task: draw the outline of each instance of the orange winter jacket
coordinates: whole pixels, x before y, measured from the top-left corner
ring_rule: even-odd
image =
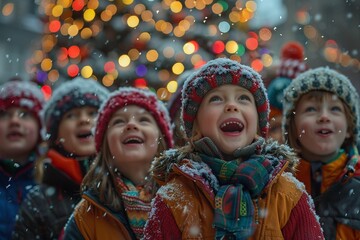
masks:
[[[214,195],[211,189],[200,181],[194,180],[193,176],[190,176],[183,172],[177,165],[173,169],[176,176],[169,181],[165,188],[158,192],[166,204],[171,210],[179,229],[182,233],[182,239],[215,239],[215,229],[211,227],[214,216]],[[282,229],[288,222],[292,210],[297,203],[305,191],[290,173],[283,172],[287,166],[287,162],[278,174],[266,188],[258,199],[253,200],[256,207],[255,220],[258,223],[256,231],[251,239],[283,239]],[[197,231],[197,236],[202,236],[199,238],[193,238],[194,231]],[[319,239],[315,237],[311,239]]]
[[[71,239],[89,239],[128,240],[135,239],[135,237],[127,223],[127,220],[124,214],[120,213],[115,213],[99,203],[95,196],[85,192],[82,197],[83,198],[76,207],[66,226],[64,240]]]
[[[337,158],[330,162],[326,164],[321,165],[321,175],[320,196],[324,194],[334,183],[339,181],[346,171],[345,171],[348,160],[348,155],[343,152]],[[311,163],[305,160],[301,159],[297,169],[296,177],[302,182],[303,182],[308,193],[312,192],[312,175]],[[338,220],[335,220],[336,228],[336,237],[332,238],[337,240],[344,239],[360,239],[360,231],[350,227],[350,226],[339,223]],[[360,174],[360,170],[357,165],[354,176],[358,175]],[[324,230],[325,234],[328,227],[327,224],[323,225]],[[348,220],[351,221],[358,221],[360,220],[352,219],[349,215]],[[313,196],[316,203],[317,196]],[[356,206],[352,206],[352,207],[356,208]],[[344,215],[343,218],[347,218]],[[344,202],[343,204],[348,204]],[[337,217],[341,217],[340,215]]]

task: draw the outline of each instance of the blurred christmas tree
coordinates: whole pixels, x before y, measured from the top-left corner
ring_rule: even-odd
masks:
[[[259,3],[254,1],[234,0],[198,0],[186,0],[182,1],[170,0],[107,0],[42,0],[40,6],[45,27],[40,49],[35,52],[32,60],[36,74],[36,79],[47,85],[73,78],[80,75],[86,78],[95,78],[107,87],[114,88],[125,85],[153,88],[161,99],[167,100],[177,88],[176,78],[186,70],[199,67],[211,59],[225,56],[249,65],[259,72],[265,67],[271,66],[273,59],[266,45],[271,38],[270,22],[259,24],[253,23],[253,28],[248,22],[253,18]]]

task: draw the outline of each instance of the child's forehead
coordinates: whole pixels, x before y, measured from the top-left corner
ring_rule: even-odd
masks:
[[[238,85],[228,84],[224,84],[209,91],[207,94],[219,92],[225,92],[225,93],[229,91],[244,92],[249,92],[249,93],[251,92],[247,89]]]
[[[133,104],[130,105],[127,105],[120,108],[116,110],[113,116],[118,115],[131,114],[135,115],[140,114],[149,114],[151,113],[144,108],[140,106]]]
[[[299,98],[299,103],[301,100],[312,101],[341,101],[341,100],[335,93],[327,91],[317,90],[319,91],[311,91],[302,95],[300,99]]]

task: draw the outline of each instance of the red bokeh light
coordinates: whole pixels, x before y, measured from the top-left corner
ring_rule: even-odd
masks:
[[[76,0],[72,3],[72,7],[74,11],[80,11],[84,8],[85,4],[84,0]]]
[[[115,63],[111,61],[109,61],[105,63],[104,66],[104,70],[106,73],[110,73],[114,71],[115,69]]]
[[[213,52],[217,54],[218,54],[222,53],[225,49],[225,44],[221,41],[217,40],[219,41],[215,41],[212,47]]]
[[[68,66],[67,71],[67,72],[70,77],[74,77],[78,75],[79,71],[79,67],[75,64],[72,64]]]
[[[141,88],[143,88],[147,87],[147,83],[146,79],[142,78],[138,78],[134,80],[134,87]]]
[[[74,46],[69,47],[68,52],[69,57],[72,58],[77,58],[80,54],[80,49],[79,47],[74,45]]]
[[[41,87],[41,90],[43,94],[45,99],[48,100],[50,99],[52,94],[52,90],[50,86],[46,85],[45,85]]]
[[[250,50],[255,50],[258,46],[258,42],[256,38],[248,38],[246,41],[246,47]]]
[[[54,33],[59,31],[61,26],[61,24],[59,20],[54,20],[50,21],[50,22],[48,27],[50,32]]]

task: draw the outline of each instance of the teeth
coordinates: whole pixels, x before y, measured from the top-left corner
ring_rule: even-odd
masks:
[[[132,142],[130,141],[140,142],[138,143],[142,142],[142,139],[135,137],[131,137],[133,138],[129,138],[125,140],[125,143]]]
[[[220,126],[221,128],[225,127],[230,124],[236,124],[241,127],[242,125],[238,122],[227,122],[225,123],[224,123]]]
[[[330,133],[330,131],[326,130],[321,130],[320,132],[321,134],[325,134]]]

